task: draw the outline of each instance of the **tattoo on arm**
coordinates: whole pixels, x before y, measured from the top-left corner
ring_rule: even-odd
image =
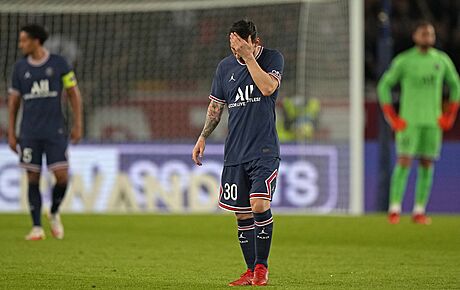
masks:
[[[217,126],[220,121],[223,111],[225,105],[224,104],[220,104],[214,101],[211,101],[208,107],[205,124],[203,129],[201,133],[201,136],[205,138],[209,137],[209,136]]]

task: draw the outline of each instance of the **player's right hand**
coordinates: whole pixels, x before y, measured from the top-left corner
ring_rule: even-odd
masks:
[[[382,110],[385,117],[392,129],[397,132],[402,131],[407,127],[407,125],[406,121],[398,116],[393,107],[391,104],[385,104],[382,106]]]
[[[8,136],[8,140],[9,146],[13,152],[18,153],[17,146],[17,139],[15,135],[13,134],[12,134]]]
[[[192,152],[192,159],[195,163],[196,165],[201,166],[202,164],[201,160],[204,155],[205,145],[206,140],[205,139],[204,137],[200,136],[197,141]]]

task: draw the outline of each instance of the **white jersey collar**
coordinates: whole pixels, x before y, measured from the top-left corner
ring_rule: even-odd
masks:
[[[45,54],[44,55],[41,59],[37,60],[35,60],[29,55],[27,58],[28,63],[33,66],[37,66],[35,67],[41,66],[47,62],[50,56],[50,52],[46,49],[44,49]]]

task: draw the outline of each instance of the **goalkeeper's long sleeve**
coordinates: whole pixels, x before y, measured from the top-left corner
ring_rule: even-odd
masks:
[[[449,56],[445,55],[444,59],[446,66],[445,80],[449,87],[450,91],[449,105],[438,121],[440,126],[443,130],[447,130],[451,129],[455,122],[456,117],[459,109],[460,95],[460,79],[458,74],[453,63],[449,57]]]
[[[445,55],[446,71],[445,76],[445,80],[449,87],[450,91],[450,97],[449,99],[451,103],[459,103],[460,101],[460,79],[458,74],[452,61],[451,60],[448,55]]]
[[[387,104],[392,104],[391,90],[396,83],[400,80],[402,73],[402,66],[400,57],[396,57],[392,62],[390,67],[383,75],[380,80],[378,84],[377,90],[380,104],[382,105]]]

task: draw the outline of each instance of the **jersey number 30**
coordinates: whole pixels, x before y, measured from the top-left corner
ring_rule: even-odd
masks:
[[[237,186],[236,184],[232,184],[230,185],[229,183],[225,183],[224,188],[223,196],[225,200],[227,200],[231,199],[235,201],[237,200]]]

